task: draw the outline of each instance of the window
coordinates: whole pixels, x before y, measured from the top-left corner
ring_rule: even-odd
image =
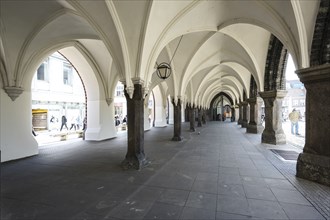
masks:
[[[46,61],[42,63],[37,70],[37,80],[44,81],[48,81],[48,70],[47,72],[48,68],[47,70],[48,64],[47,66],[48,62]]]
[[[299,100],[300,106],[305,106],[305,99],[301,99]]]
[[[299,104],[298,99],[297,101],[296,99],[292,101],[292,105],[294,106],[298,106]]]
[[[116,96],[124,96],[124,85],[120,83],[118,83],[116,87],[115,97]]]
[[[72,86],[73,77],[73,73],[72,66],[66,63],[64,63],[63,66],[63,83],[66,85]]]

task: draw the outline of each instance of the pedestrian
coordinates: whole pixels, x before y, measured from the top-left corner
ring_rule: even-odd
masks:
[[[33,136],[37,136],[37,135],[35,131],[33,125],[32,128],[32,132]]]
[[[76,131],[76,120],[74,116],[72,116],[70,123],[71,124],[70,131],[73,127]]]
[[[69,130],[67,126],[67,119],[65,115],[63,115],[62,118],[60,132],[63,128],[64,125],[68,131]]]
[[[291,123],[291,134],[297,135],[301,135],[299,133],[299,124],[298,124],[300,116],[299,112],[294,108],[290,114],[289,115],[289,119]]]
[[[87,119],[88,118],[84,117],[83,122],[83,126],[82,130],[85,131],[87,127]]]

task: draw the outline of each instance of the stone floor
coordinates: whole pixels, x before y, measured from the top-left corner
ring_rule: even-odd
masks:
[[[188,130],[189,124],[184,122],[182,130],[184,141],[172,143],[173,127],[154,128],[145,133],[145,152],[151,162],[150,166],[140,171],[123,171],[119,165],[124,158],[127,146],[126,133],[121,133],[117,138],[100,142],[91,142],[76,140],[49,145],[41,149],[38,156],[1,164],[1,219],[40,219],[44,220],[113,219],[330,219],[330,188],[308,181],[299,179],[294,176],[295,161],[284,161],[277,157],[269,150],[275,146],[260,144],[260,135],[248,134],[235,123],[223,122],[210,122],[191,134]],[[291,145],[282,145],[275,148],[294,149]]]

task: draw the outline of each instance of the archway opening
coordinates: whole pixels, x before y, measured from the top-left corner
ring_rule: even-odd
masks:
[[[41,146],[50,143],[72,139],[82,138],[86,123],[86,92],[82,81],[75,67],[63,56],[59,52],[55,52],[44,60],[38,68],[32,80],[31,88],[32,96],[32,131],[40,147]]]
[[[291,55],[289,54],[286,68],[285,72],[286,80],[286,86],[287,94],[283,101],[282,107],[282,111],[283,129],[286,136],[288,142],[302,149],[305,144],[305,114],[306,90],[303,83],[301,83],[298,77],[295,73],[295,67]]]
[[[126,99],[124,93],[124,86],[119,80],[118,83],[117,83],[114,95],[114,113],[115,117],[114,119],[117,132],[126,132],[127,130],[127,104]]]

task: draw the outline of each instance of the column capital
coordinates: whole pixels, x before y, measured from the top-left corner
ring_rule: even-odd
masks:
[[[306,84],[314,82],[323,81],[329,81],[330,79],[330,64],[323,64],[325,65],[316,66],[308,68],[297,70],[296,72],[299,78],[302,83]]]
[[[284,98],[286,96],[287,92],[286,90],[273,90],[269,91],[259,92],[260,95],[263,99],[268,98]]]

